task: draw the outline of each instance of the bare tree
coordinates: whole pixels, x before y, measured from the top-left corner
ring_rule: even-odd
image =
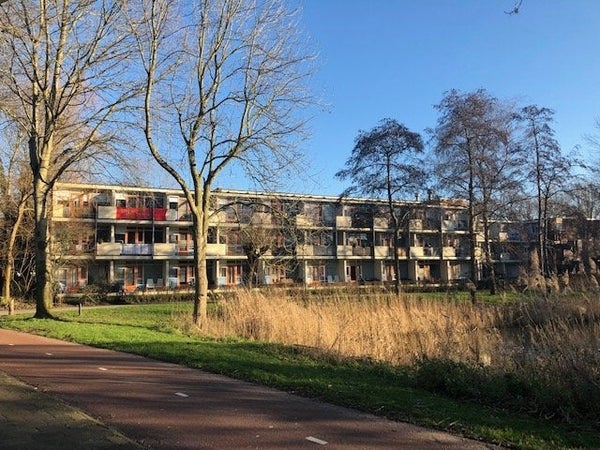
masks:
[[[592,175],[584,180],[575,182],[564,192],[560,194],[558,200],[561,209],[561,213],[568,215],[574,210],[587,219],[600,219],[600,185]]]
[[[360,132],[355,141],[355,145],[350,156],[347,160],[344,169],[336,173],[336,178],[351,180],[352,184],[341,196],[347,196],[355,193],[378,197],[383,196],[387,201],[387,207],[394,233],[394,248],[395,288],[396,293],[400,294],[400,262],[399,258],[400,238],[400,233],[406,217],[399,215],[399,211],[395,206],[395,201],[417,192],[423,185],[425,177],[421,162],[417,157],[423,150],[423,141],[419,134],[411,131],[405,126],[392,119],[384,119],[378,126],[367,132]]]
[[[237,226],[233,228],[223,227],[223,232],[228,233],[228,238],[234,240],[241,248],[247,259],[248,271],[244,277],[245,284],[250,288],[259,283],[259,271],[262,258],[273,248],[276,238],[276,231],[272,226],[273,208],[268,200],[243,200],[232,198],[231,200],[215,209],[214,213],[223,212],[234,219]]]
[[[154,158],[176,181],[182,189],[190,206],[193,221],[194,263],[196,280],[193,315],[193,322],[200,327],[205,323],[208,288],[206,269],[206,246],[211,207],[211,188],[225,168],[233,166],[241,168],[250,179],[262,184],[282,176],[300,157],[294,149],[294,140],[306,121],[297,113],[311,101],[304,86],[311,58],[304,50],[295,22],[295,15],[284,8],[283,3],[277,0],[258,1],[246,0],[203,0],[186,4],[164,0],[144,0],[142,8],[131,9],[132,32],[138,40],[141,63],[146,84],[143,131],[147,145]]]
[[[0,5],[0,25],[2,32],[0,43],[0,96],[2,100],[0,108],[5,120],[13,121],[27,136],[30,168],[32,173],[36,260],[36,317],[50,317],[53,294],[49,229],[50,207],[49,196],[56,181],[71,170],[95,167],[106,170],[109,159],[114,155],[111,144],[125,145],[128,141],[123,134],[123,124],[116,120],[117,114],[127,106],[127,101],[139,91],[131,85],[130,37],[122,27],[122,2],[117,0],[55,1],[11,0]]]
[[[432,131],[437,158],[436,171],[440,183],[449,193],[468,200],[471,276],[472,287],[476,286],[479,280],[479,271],[477,258],[478,236],[477,224],[480,220],[483,225],[483,241],[484,260],[490,281],[490,288],[493,293],[496,289],[496,280],[490,245],[490,223],[504,198],[508,198],[507,191],[518,185],[516,176],[520,164],[519,153],[512,145],[511,111],[497,99],[491,96],[483,89],[468,93],[452,90],[446,93],[440,104],[435,107],[440,113],[436,128]],[[475,290],[472,290],[472,300],[475,301]]]
[[[576,159],[563,157],[559,144],[554,137],[554,131],[551,126],[553,121],[554,110],[534,105],[530,105],[522,108],[515,117],[523,124],[523,136],[520,144],[533,157],[527,161],[528,180],[533,180],[534,189],[537,206],[537,248],[540,273],[545,277],[550,276],[555,269],[551,267],[548,240],[548,225],[550,200],[565,189],[571,178],[571,170],[577,163]]]
[[[22,255],[17,255],[18,238],[24,235],[22,225],[26,220],[26,215],[31,209],[31,174],[27,166],[27,156],[17,134],[13,133],[14,129],[10,128],[3,130],[3,138],[1,142],[5,145],[0,150],[0,213],[2,220],[2,228],[0,232],[0,258],[4,283],[2,292],[4,300],[8,305],[9,315],[14,314],[15,304],[11,292],[16,262],[22,259]],[[20,239],[23,246],[29,246],[29,239]]]

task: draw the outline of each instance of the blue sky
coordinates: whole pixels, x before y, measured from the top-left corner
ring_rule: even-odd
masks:
[[[511,0],[289,0],[292,5],[301,7],[301,23],[313,49],[318,53],[318,68],[313,81],[314,91],[330,108],[318,113],[311,124],[312,138],[300,144],[311,165],[303,177],[285,184],[284,191],[337,196],[345,186],[333,177],[342,167],[350,153],[359,130],[370,130],[383,118],[394,118],[414,131],[423,133],[426,128],[435,126],[437,115],[433,107],[440,101],[444,92],[452,88],[467,91],[484,88],[497,98],[514,100],[524,105],[533,103],[556,110],[555,130],[564,152],[569,153],[576,145],[581,145],[583,154],[588,155],[583,136],[595,131],[594,124],[600,113],[600,0],[525,0],[518,15],[504,14],[515,3]]]

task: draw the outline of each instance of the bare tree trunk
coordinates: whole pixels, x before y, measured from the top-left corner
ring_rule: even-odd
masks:
[[[471,300],[474,305],[477,301],[476,293],[478,280],[477,251],[477,234],[476,227],[474,186],[473,165],[471,152],[469,151],[468,157],[469,161],[469,181],[468,188],[469,202],[468,206],[469,222],[470,253],[470,290]]]
[[[206,255],[208,227],[208,216],[201,211],[196,210],[198,214],[195,214],[193,232],[194,250],[194,272],[195,278],[194,293],[193,322],[197,327],[202,328],[206,325],[207,317],[208,284]]]
[[[48,237],[48,222],[45,196],[39,192],[39,188],[34,190],[35,238],[35,265],[36,287],[35,291],[36,307],[35,318],[52,318],[51,310],[53,299],[53,286],[51,285],[49,248],[47,243]]]
[[[8,314],[13,316],[15,309],[15,305],[14,300],[11,295],[11,285],[14,267],[14,256],[16,239],[21,226],[26,207],[26,199],[22,199],[18,206],[17,215],[15,222],[12,227],[10,232],[6,255],[6,264],[4,274],[5,283],[3,287],[3,296],[8,303]]]
[[[497,289],[497,285],[496,274],[494,264],[492,258],[491,244],[489,234],[489,221],[486,213],[483,216],[484,238],[485,260],[489,275],[489,284],[490,295],[496,295]]]
[[[400,245],[400,240],[398,235],[399,231],[399,226],[395,224],[394,227],[394,267],[395,272],[394,291],[396,295],[400,295],[401,291],[401,282],[400,263],[399,254],[398,256]],[[394,216],[394,222],[397,222],[397,220]]]

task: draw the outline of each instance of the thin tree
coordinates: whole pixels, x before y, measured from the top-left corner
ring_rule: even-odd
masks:
[[[142,6],[130,10],[133,36],[137,37],[145,84],[143,131],[147,147],[155,159],[179,184],[190,206],[193,224],[195,286],[193,322],[200,327],[206,322],[208,286],[206,267],[206,247],[211,209],[211,190],[219,175],[228,167],[235,166],[242,169],[250,179],[262,184],[284,175],[300,157],[294,149],[294,140],[306,121],[297,113],[312,100],[303,85],[310,70],[307,64],[312,58],[304,50],[295,21],[294,13],[287,11],[281,1],[221,0],[202,0],[184,5],[166,0],[142,0]]]
[[[385,198],[393,230],[394,259],[395,279],[394,286],[396,294],[400,294],[401,286],[401,281],[399,251],[402,230],[406,217],[400,214],[395,205],[396,200],[405,199],[410,195],[421,188],[424,182],[425,175],[418,157],[423,151],[424,146],[421,136],[393,119],[383,119],[379,125],[367,132],[361,131],[355,140],[355,145],[350,156],[345,163],[345,168],[336,173],[336,177],[342,180],[350,180],[352,185],[343,192],[342,197],[354,194]]]
[[[575,159],[563,156],[558,142],[554,137],[554,131],[552,127],[554,111],[550,109],[533,105],[522,107],[516,117],[523,125],[523,136],[521,144],[531,157],[528,161],[528,179],[533,180],[537,210],[537,248],[540,273],[545,277],[551,276],[555,268],[551,267],[548,240],[548,225],[550,201],[565,188],[571,177],[571,170],[577,162]]]
[[[3,130],[4,136],[1,142],[6,145],[0,151],[0,213],[2,217],[2,229],[0,235],[0,258],[4,285],[3,283],[2,295],[8,306],[8,314],[13,315],[15,308],[15,303],[11,292],[16,262],[20,259],[17,254],[19,237],[24,237],[22,226],[26,221],[26,214],[31,211],[31,174],[28,169],[24,146],[20,145],[19,139],[14,137],[13,129]],[[20,239],[26,247],[29,243],[29,239]]]
[[[32,173],[36,263],[36,317],[51,317],[53,291],[49,228],[51,191],[56,181],[71,170],[94,167],[107,162],[113,155],[111,143],[126,144],[122,123],[115,122],[116,114],[126,106],[128,100],[139,91],[132,86],[127,70],[131,68],[129,38],[122,26],[122,2],[116,0],[56,1],[11,0],[0,5],[0,25],[2,32],[0,43],[0,110],[5,120],[13,121],[27,137],[30,169]]]
[[[558,200],[562,214],[568,214],[573,210],[580,211],[580,214],[587,219],[592,219],[596,220],[600,218],[600,185],[594,176],[590,175],[585,180],[572,183],[568,189],[560,194]]]
[[[436,107],[440,114],[436,127],[432,132],[437,157],[436,172],[440,184],[447,192],[460,198],[467,198],[468,208],[470,251],[470,278],[472,301],[476,301],[476,287],[479,281],[478,252],[478,235],[477,224],[481,218],[483,225],[483,241],[484,260],[490,280],[490,290],[495,293],[496,285],[494,266],[490,245],[490,223],[503,198],[507,198],[505,190],[518,181],[516,175],[519,164],[519,154],[511,144],[512,138],[511,121],[512,115],[509,108],[482,89],[464,94],[454,89],[448,92]]]

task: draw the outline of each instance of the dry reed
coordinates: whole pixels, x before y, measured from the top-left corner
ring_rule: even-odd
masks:
[[[281,291],[240,291],[232,298],[220,302],[216,314],[211,315],[206,330],[215,337],[240,337],[268,342],[299,346],[314,354],[339,360],[356,359],[417,367],[427,361],[447,361],[485,370],[492,379],[501,380],[502,388],[498,393],[500,402],[511,396],[530,397],[522,402],[541,415],[556,415],[566,420],[575,415],[597,418],[596,406],[600,400],[600,302],[597,296],[575,295],[527,301],[518,304],[474,305],[470,303],[429,298],[425,295],[405,295],[400,298],[382,293],[369,295],[339,290],[320,296],[295,298]],[[513,386],[509,381],[514,379],[521,380]],[[482,389],[495,390],[488,385]]]
[[[483,308],[461,303],[424,299],[409,295],[399,298],[383,294],[359,297],[344,291],[336,292],[326,297],[308,300],[294,299],[278,291],[268,293],[240,291],[236,297],[220,304],[220,313],[210,318],[208,326],[211,334],[219,336],[237,336],[264,341],[311,347],[342,358],[366,358],[396,364],[411,364],[415,359],[432,358],[443,358],[488,364],[503,343],[497,327],[499,311],[495,308]]]

